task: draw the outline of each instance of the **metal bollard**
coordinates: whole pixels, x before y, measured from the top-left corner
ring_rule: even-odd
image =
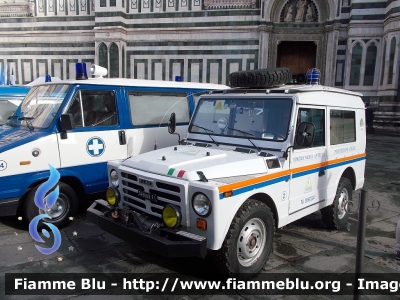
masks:
[[[366,208],[367,190],[361,188],[361,195],[359,212],[358,217],[358,229],[357,236],[356,255],[355,278],[354,286],[353,299],[359,299],[359,293],[357,288],[358,284],[358,280],[361,276],[363,266],[364,258],[365,233],[366,219]]]

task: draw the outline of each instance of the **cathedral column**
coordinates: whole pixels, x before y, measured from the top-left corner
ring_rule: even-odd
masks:
[[[330,86],[335,86],[336,67],[337,53],[337,49],[339,34],[339,30],[340,24],[334,24],[331,28],[327,28],[326,39],[326,48],[325,65],[325,69],[324,84]]]
[[[263,25],[259,27],[259,33],[260,31],[259,38],[259,55],[258,68],[262,69],[265,68],[271,67],[272,66],[268,66],[268,62],[269,50],[268,52],[269,46],[269,42],[271,33],[270,33],[272,28],[268,26],[264,25]]]

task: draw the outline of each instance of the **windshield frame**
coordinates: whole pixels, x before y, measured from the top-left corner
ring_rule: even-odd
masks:
[[[71,85],[69,84],[59,82],[51,84],[33,86],[25,97],[20,105],[13,115],[13,119],[9,120],[12,125],[16,125],[25,126],[31,129],[48,129],[54,121],[71,89]],[[34,100],[36,102],[36,106],[31,104]]]
[[[259,147],[264,148],[274,147],[279,143],[287,142],[291,135],[293,128],[289,125],[293,123],[295,103],[296,99],[291,95],[246,95],[240,94],[236,95],[230,94],[223,95],[219,94],[201,96],[189,125],[187,141],[200,141],[214,144],[210,138],[210,134],[218,143],[229,145],[240,145],[248,147],[254,147],[253,142]],[[282,122],[284,126],[284,137],[276,138],[270,138],[268,135],[263,137],[260,133],[256,134],[248,130],[249,126],[237,127],[231,125],[235,125],[238,113],[238,105],[251,102],[256,103],[251,113],[251,109],[245,109],[240,114],[244,117],[249,119],[249,125],[257,113],[262,119],[262,127],[258,128],[268,130],[267,125],[268,111],[264,116],[264,111],[259,108],[260,104],[263,108],[272,109],[272,106],[266,106],[274,102],[267,103],[272,100],[276,103],[284,103],[285,107],[282,107],[282,113],[286,113],[285,118]],[[209,102],[213,102],[214,110],[210,108],[210,115],[213,114],[212,121],[212,126],[204,125],[204,122],[199,122],[199,117],[202,112],[202,105],[206,105],[210,106]],[[226,115],[229,106],[229,118],[225,117],[227,124],[219,124],[221,117],[215,119],[216,111],[216,106],[221,99],[223,101],[218,105],[222,105]],[[201,128],[206,128],[207,130],[196,128],[197,125]],[[226,126],[223,133],[221,128]],[[217,132],[219,128],[222,132]],[[272,114],[271,119],[270,124],[272,121]]]

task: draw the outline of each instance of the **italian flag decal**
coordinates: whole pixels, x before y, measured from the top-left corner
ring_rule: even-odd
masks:
[[[182,170],[177,170],[173,168],[170,168],[168,171],[167,175],[171,176],[175,176],[179,178],[182,178],[186,171]]]

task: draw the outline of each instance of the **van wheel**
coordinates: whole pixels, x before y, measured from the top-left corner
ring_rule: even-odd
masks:
[[[348,178],[342,177],[339,182],[334,201],[331,205],[321,209],[322,219],[324,223],[328,228],[333,229],[340,229],[348,223],[348,217],[349,215],[348,210],[349,204],[352,200],[352,184]]]
[[[257,274],[265,264],[272,250],[273,245],[274,225],[274,218],[270,208],[263,203],[249,198],[239,209],[231,223],[230,227],[220,250],[216,251],[215,260],[216,267],[222,272],[229,274]]]
[[[59,228],[65,227],[69,222],[69,218],[75,216],[78,206],[78,199],[76,194],[72,188],[68,185],[64,183],[60,182],[58,183],[59,189],[59,194],[58,198],[55,203],[50,209],[49,211],[43,211],[37,207],[34,201],[34,197],[39,185],[34,188],[28,193],[23,209],[24,215],[27,221],[30,222],[35,217],[40,214],[48,214],[52,219],[44,219],[45,222],[51,223]],[[39,224],[39,226],[43,226],[43,219]]]
[[[292,77],[292,71],[288,68],[270,68],[268,69],[259,69],[247,71],[240,71],[234,72],[230,74],[230,87],[252,87],[254,88],[259,87],[270,87],[285,84],[291,81]]]

